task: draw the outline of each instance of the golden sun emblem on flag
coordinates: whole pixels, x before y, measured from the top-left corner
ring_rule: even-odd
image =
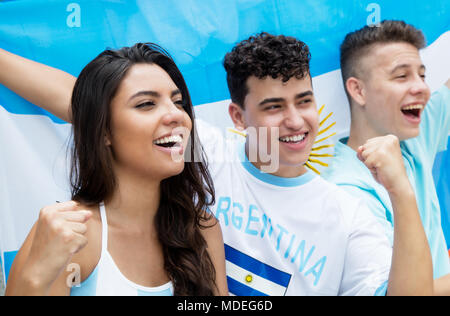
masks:
[[[307,167],[316,173],[320,175],[320,172],[314,167],[310,164],[318,164],[325,167],[329,166],[328,164],[318,159],[319,158],[329,157],[333,157],[333,155],[326,153],[317,153],[317,152],[327,148],[335,147],[331,144],[324,145],[314,146],[311,151],[309,158],[305,165]],[[331,128],[336,125],[336,122],[332,122],[331,124],[324,128],[323,127],[328,119],[334,114],[331,111],[319,124],[319,131],[317,137],[330,131]],[[323,142],[336,135],[336,132],[326,136],[315,141],[313,145],[319,144]],[[325,107],[325,104],[321,106],[318,112],[320,117]]]
[[[327,153],[318,153],[319,151],[330,148],[335,146],[332,144],[326,144],[324,145],[314,146],[311,150],[311,152],[305,166],[310,169],[314,172],[320,175],[320,171],[311,165],[316,164],[320,165],[324,167],[328,167],[329,165],[318,158],[325,158],[334,157],[334,155]],[[336,135],[335,132],[328,135],[324,135],[328,132],[330,132],[331,128],[336,125],[336,122],[332,122],[332,123],[325,127],[327,120],[334,114],[331,111],[325,118],[320,121],[319,126],[319,131],[317,135],[317,139],[321,135],[325,136],[315,141],[314,145],[320,144],[327,140]],[[228,128],[228,132],[229,131],[245,138],[247,137],[247,133],[244,131],[239,131],[232,128]],[[325,107],[325,104],[323,104],[318,111],[319,119]]]

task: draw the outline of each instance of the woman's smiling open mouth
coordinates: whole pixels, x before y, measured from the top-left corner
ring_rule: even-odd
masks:
[[[158,139],[153,142],[155,145],[160,146],[166,148],[171,148],[176,146],[179,147],[181,146],[183,139],[182,135],[172,135],[174,136],[170,136],[162,137]]]

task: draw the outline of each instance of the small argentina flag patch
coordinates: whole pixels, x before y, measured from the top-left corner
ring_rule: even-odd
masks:
[[[241,252],[236,249],[225,244],[226,267],[228,287],[230,293],[237,296],[284,296],[287,290],[291,278],[290,274],[286,273],[253,258]]]

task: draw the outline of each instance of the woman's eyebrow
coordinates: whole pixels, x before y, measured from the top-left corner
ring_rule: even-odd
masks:
[[[146,91],[140,91],[132,95],[129,99],[130,100],[131,100],[137,97],[144,96],[160,97],[162,95],[158,92],[149,90],[144,90]],[[178,89],[171,91],[171,97],[173,97],[179,94],[181,94],[181,91]]]
[[[174,90],[173,90],[171,94],[171,97],[173,97],[179,94],[181,94],[181,91],[178,89]]]
[[[160,94],[158,92],[147,90],[149,91],[140,91],[132,95],[129,99],[129,100],[133,100],[131,99],[141,96],[147,96],[160,97]]]

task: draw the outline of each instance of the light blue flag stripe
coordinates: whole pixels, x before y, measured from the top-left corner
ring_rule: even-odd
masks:
[[[194,104],[203,104],[229,99],[225,73],[222,64],[224,55],[239,41],[257,32],[263,31],[294,36],[306,42],[312,51],[311,74],[316,76],[339,69],[339,46],[346,34],[367,24],[368,11],[366,2],[343,1],[318,3],[311,1],[212,0],[207,2],[196,0],[137,1],[45,0],[20,0],[0,3],[0,47],[66,71],[76,76],[86,64],[107,47],[115,48],[132,45],[136,42],[157,42],[171,53],[179,66],[187,82]],[[378,0],[382,19],[403,19],[424,31],[429,44],[450,28],[450,0],[435,0],[432,7],[424,0]],[[13,113],[22,114],[38,114],[39,110],[24,102],[16,102],[20,99],[0,86],[0,103]],[[69,5],[73,3],[79,4],[81,27],[66,25],[71,13]],[[46,12],[45,22],[36,12]],[[15,102],[4,102],[11,99]]]

